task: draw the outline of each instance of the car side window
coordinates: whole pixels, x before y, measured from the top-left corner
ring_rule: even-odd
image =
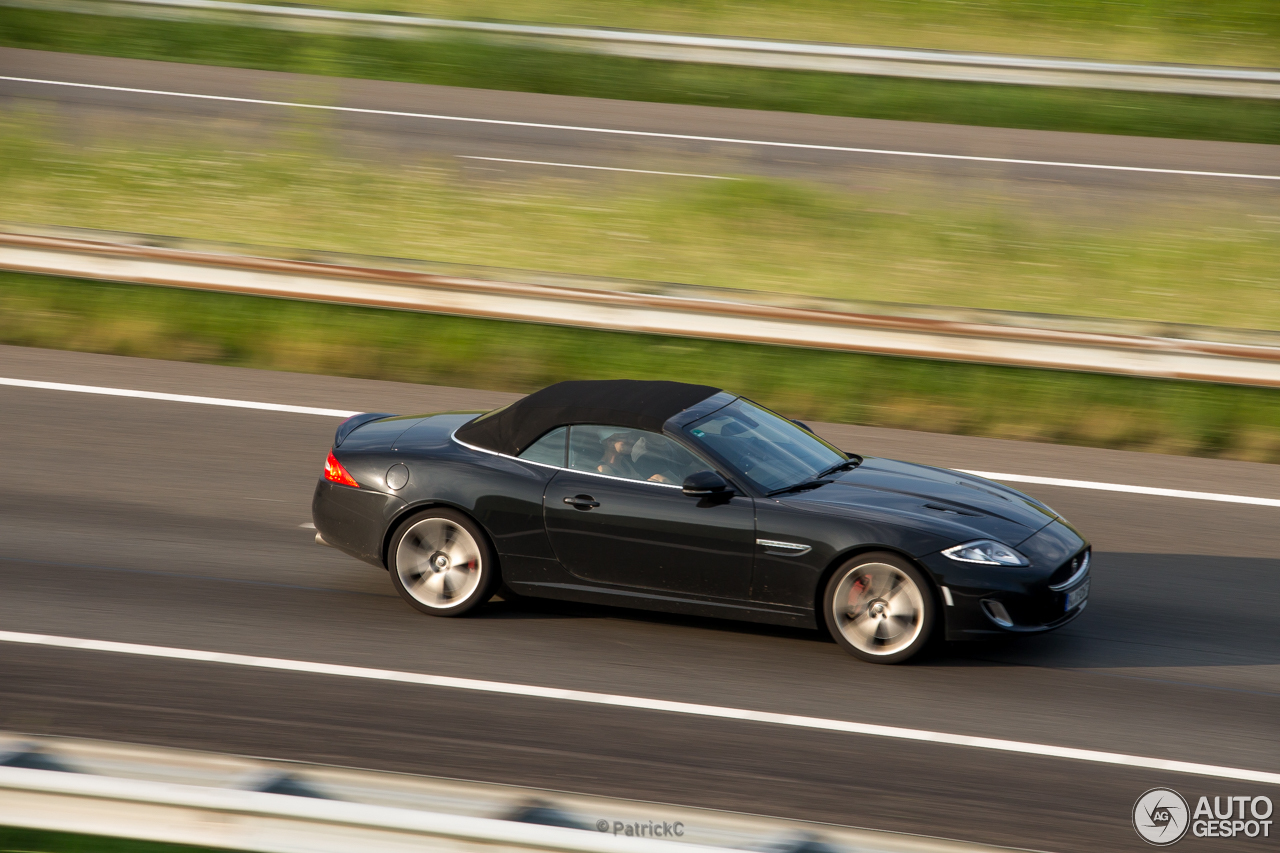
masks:
[[[711,467],[681,445],[658,433],[605,425],[575,425],[570,428],[568,468],[576,470],[641,481],[678,485],[691,474],[707,470]]]
[[[519,457],[532,462],[559,467],[565,467],[566,441],[568,428],[560,427],[545,434],[522,452]]]

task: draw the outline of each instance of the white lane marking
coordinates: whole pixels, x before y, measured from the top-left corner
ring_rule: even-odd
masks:
[[[348,418],[360,412],[332,409],[257,402],[231,399],[166,393],[62,383],[26,380],[0,377],[0,385],[48,390],[73,392],[122,397],[219,406],[331,417]]]
[[[593,127],[492,119],[280,101],[229,96],[223,96],[50,80],[0,75],[0,80],[56,86],[270,106],[289,107],[359,114],[377,115],[590,133],[783,148],[950,160],[1174,175],[1262,180],[1280,180],[1280,175],[1170,169],[948,154],[773,141]]]
[[[482,161],[546,166],[581,169],[623,172],[664,176],[670,176],[724,180],[741,180],[740,178],[716,175],[684,173],[587,165],[490,157],[458,155],[459,159],[477,160]]]
[[[1140,486],[1002,473],[964,470],[962,472],[992,480],[1074,488],[1201,500],[1274,507],[1280,507],[1280,499],[1250,497],[1226,494]]]
[[[305,661],[18,632],[0,631],[0,642],[86,651],[93,651],[272,670],[363,679],[644,710],[922,742],[1214,777],[1280,785],[1280,773],[1252,770],[1067,747],[795,715],[558,688]]]
[[[168,401],[344,418],[350,417],[360,412],[323,408],[298,406],[199,396],[173,394],[96,386],[26,380],[0,377],[0,386],[8,386]],[[994,480],[1158,496],[1274,507],[1280,507],[1280,499],[1267,498],[1097,482],[957,469],[961,472]]]

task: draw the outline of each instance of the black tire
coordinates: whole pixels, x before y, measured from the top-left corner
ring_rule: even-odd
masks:
[[[487,537],[478,525],[462,513],[448,509],[431,509],[414,515],[402,522],[392,539],[388,552],[388,566],[393,585],[402,598],[417,610],[435,616],[458,616],[468,613],[490,599],[500,583],[498,566]]]
[[[937,610],[932,587],[920,571],[906,559],[888,552],[875,552],[860,555],[845,562],[829,578],[822,599],[822,617],[832,637],[846,651],[864,661],[882,664],[894,664],[904,662],[918,653],[928,644],[935,626]]]

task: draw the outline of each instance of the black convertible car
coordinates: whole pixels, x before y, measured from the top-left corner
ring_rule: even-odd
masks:
[[[865,660],[892,664],[908,659],[936,635],[952,640],[1051,630],[1072,621],[1085,608],[1089,585],[1090,546],[1073,527],[1041,502],[997,483],[955,471],[843,453],[800,424],[718,388],[672,382],[615,380],[561,382],[495,411],[405,416],[362,413],[340,425],[312,502],[318,541],[385,569],[405,601],[425,613],[450,617],[471,611],[494,595],[544,597],[825,629],[849,652]]]

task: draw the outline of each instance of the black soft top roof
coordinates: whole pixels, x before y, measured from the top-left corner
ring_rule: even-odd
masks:
[[[531,394],[505,407],[483,415],[459,428],[455,434],[458,439],[472,445],[510,455],[518,455],[546,432],[560,426],[576,424],[600,424],[660,432],[665,420],[721,391],[717,387],[668,381],[612,380],[561,382]]]

